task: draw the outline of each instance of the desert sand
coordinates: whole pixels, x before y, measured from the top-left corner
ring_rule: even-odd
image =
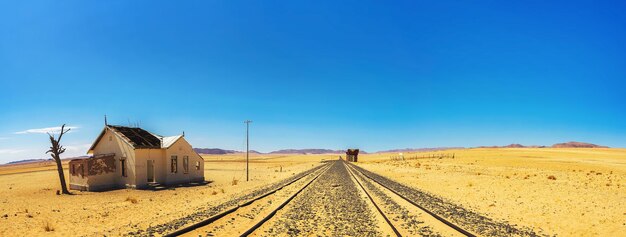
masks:
[[[250,182],[245,182],[245,160],[242,154],[205,156],[205,178],[212,183],[204,186],[190,187],[182,187],[171,190],[154,191],[125,189],[103,192],[84,192],[72,191],[76,195],[66,196],[57,196],[56,191],[59,187],[58,175],[52,162],[21,165],[0,166],[0,236],[28,236],[45,235],[68,236],[116,236],[143,229],[191,214],[200,207],[219,204],[232,197],[253,189],[279,180],[317,165],[321,159],[336,159],[336,155],[305,156],[265,155],[251,155],[250,172]],[[235,186],[232,180],[237,180]]]
[[[405,160],[392,160],[397,154],[368,154],[360,155],[358,166],[377,173],[404,184],[440,197],[487,216],[521,226],[530,227],[547,235],[570,236],[617,236],[626,229],[626,149],[483,148],[453,150],[425,153],[404,153]],[[17,165],[0,166],[0,236],[28,236],[45,235],[68,236],[118,236],[185,217],[200,208],[222,203],[229,199],[319,165],[321,160],[337,159],[338,155],[253,155],[250,166],[251,181],[245,182],[245,163],[242,154],[205,156],[205,178],[212,183],[203,186],[183,187],[160,191],[136,190],[127,189],[104,192],[76,192],[70,196],[57,196],[58,180],[55,168],[52,162]],[[454,158],[409,158],[426,156],[435,154],[454,154]]]
[[[428,153],[403,153],[405,158],[454,153],[455,158],[432,158],[394,161],[390,158],[400,154],[373,154],[360,156],[359,166],[388,177],[392,179],[441,197],[498,220],[504,220],[517,225],[530,227],[548,235],[569,236],[622,236],[626,229],[626,149],[605,149],[571,148],[565,149],[543,148],[485,148],[441,151]]]

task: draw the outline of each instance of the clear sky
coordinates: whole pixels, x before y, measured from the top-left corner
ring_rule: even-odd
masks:
[[[105,113],[112,124],[140,123],[145,129],[163,135],[176,135],[185,131],[187,139],[196,147],[214,147],[242,150],[244,146],[244,119],[251,119],[251,149],[268,151],[285,148],[338,148],[359,147],[367,151],[412,147],[503,145],[514,143],[545,145],[574,140],[626,148],[626,4],[622,1],[409,1],[405,2],[371,1],[0,1],[0,163],[27,158],[43,158],[49,144],[43,129],[66,124],[76,128],[64,138],[68,156],[84,154],[103,127]]]

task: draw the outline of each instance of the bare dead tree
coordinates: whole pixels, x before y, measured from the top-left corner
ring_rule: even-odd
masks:
[[[70,129],[64,130],[65,124],[63,124],[58,138],[55,138],[53,134],[48,133],[51,144],[50,150],[47,151],[46,154],[49,153],[55,161],[57,165],[57,168],[61,185],[63,195],[64,194],[72,194],[68,191],[67,187],[60,155],[65,152],[66,149],[60,144],[61,139],[64,134],[70,131]]]

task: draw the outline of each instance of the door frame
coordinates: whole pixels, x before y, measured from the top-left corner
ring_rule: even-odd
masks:
[[[155,173],[154,160],[147,160],[147,172],[146,174],[147,178],[147,182],[150,183],[154,183],[156,182],[155,177]],[[151,175],[153,177],[150,177],[150,173]]]

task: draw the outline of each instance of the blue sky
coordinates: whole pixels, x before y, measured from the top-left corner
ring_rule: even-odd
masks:
[[[42,158],[48,145],[46,135],[30,129],[50,128],[64,123],[77,128],[65,137],[68,156],[83,154],[102,128],[104,113],[112,124],[139,123],[148,130],[164,135],[185,134],[195,147],[216,147],[240,150],[244,148],[244,119],[251,119],[251,149],[264,151],[286,148],[333,148],[359,147],[368,151],[412,147],[503,145],[511,143],[548,145],[571,140],[591,142],[616,147],[626,147],[626,42],[626,7],[623,1],[402,1],[391,4],[374,1],[2,1],[0,8],[0,162],[29,158]]]

